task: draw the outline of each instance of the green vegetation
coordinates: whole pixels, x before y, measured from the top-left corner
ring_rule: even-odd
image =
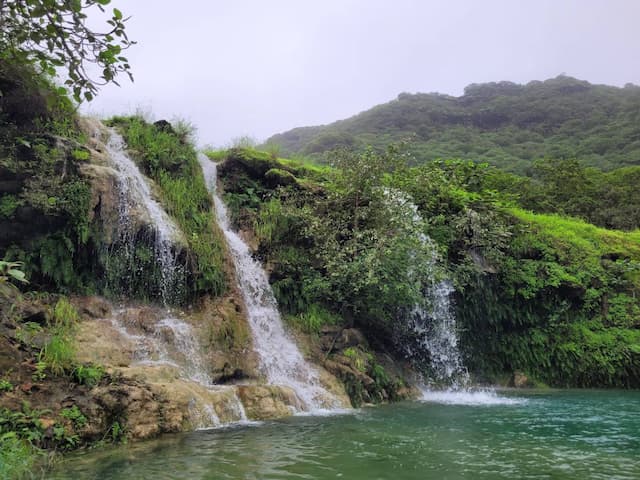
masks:
[[[73,330],[78,320],[78,315],[75,309],[66,298],[62,297],[58,301],[55,306],[51,320],[49,322],[49,331],[50,337],[48,341],[41,350],[39,360],[46,365],[49,370],[55,375],[63,375],[72,371],[75,358],[75,348],[73,342]]]
[[[129,62],[121,53],[134,43],[128,40],[124,25],[127,20],[118,9],[113,9],[113,15],[107,19],[107,30],[103,32],[96,31],[87,25],[87,14],[95,7],[103,12],[111,0],[81,0],[70,2],[58,2],[43,0],[16,0],[0,3],[0,18],[2,18],[2,28],[0,32],[0,60],[4,63],[20,65],[29,65],[39,69],[39,73],[55,76],[56,68],[65,67],[67,75],[66,85],[71,88],[76,101],[92,100],[99,86],[111,82],[117,84],[115,77],[121,73],[126,73],[132,80]],[[96,65],[100,74],[99,78],[95,79],[90,67]]]
[[[362,156],[343,152],[336,160],[336,169],[321,172],[328,176],[322,184],[315,181],[317,170],[291,167],[288,163],[275,161],[265,154],[236,149],[231,151],[221,170],[226,188],[225,196],[233,219],[243,227],[253,230],[260,245],[259,254],[265,262],[274,266],[271,276],[272,286],[281,307],[308,330],[318,330],[320,321],[335,323],[334,317],[350,318],[390,333],[401,309],[414,304],[422,298],[421,287],[433,271],[420,271],[408,276],[409,266],[417,262],[427,263],[432,254],[432,245],[421,241],[425,225],[414,221],[410,205],[402,196],[389,192],[385,172],[391,172],[400,166],[395,150],[380,155],[370,150]],[[291,181],[274,183],[271,173],[281,169]],[[362,169],[363,164],[375,164],[375,168]],[[310,175],[299,179],[294,174],[304,175]]]
[[[514,369],[523,369],[548,384],[567,386],[609,386],[632,387],[638,385],[640,369],[639,342],[640,311],[637,296],[640,291],[640,238],[637,233],[627,233],[605,230],[583,222],[553,215],[538,215],[513,208],[507,210],[518,222],[513,240],[504,259],[496,267],[499,273],[494,277],[479,278],[478,287],[462,294],[461,315],[471,330],[467,333],[474,338],[475,361],[482,364],[485,372],[499,372],[507,365]]]
[[[358,154],[342,151],[331,154],[332,169],[298,168],[254,150],[230,150],[219,170],[233,222],[255,233],[260,259],[270,266],[270,280],[279,303],[290,323],[305,331],[315,333],[328,324],[356,325],[364,331],[371,343],[403,357],[416,339],[408,320],[411,308],[422,301],[429,283],[446,274],[456,285],[456,307],[465,354],[477,377],[493,380],[517,370],[526,372],[535,381],[564,386],[604,386],[637,387],[640,383],[640,304],[640,233],[604,229],[574,218],[550,214],[536,214],[516,206],[519,198],[498,183],[513,178],[485,165],[459,161],[433,162],[409,169],[403,151],[395,147],[381,154],[370,149]],[[273,170],[286,172],[287,181],[273,182]],[[429,359],[411,355],[415,365],[427,365]],[[540,201],[554,199],[540,194]]]
[[[21,354],[14,368],[4,372],[0,384],[0,397],[3,401],[0,407],[0,478],[31,478],[45,466],[47,450],[68,451],[85,445],[94,438],[85,432],[89,420],[88,415],[81,411],[78,405],[69,405],[68,398],[64,400],[62,409],[59,404],[33,396],[34,408],[26,400],[41,389],[53,392],[57,389],[62,389],[66,395],[77,395],[79,389],[85,391],[101,382],[105,376],[104,368],[92,364],[81,365],[77,363],[73,336],[80,316],[67,298],[49,294],[39,295],[25,294],[36,306],[38,301],[47,306],[43,311],[43,326],[33,322],[21,322],[17,319],[14,341],[18,342]],[[20,302],[25,300],[20,296],[13,296]]]
[[[380,402],[395,399],[385,397],[386,392],[394,392],[402,385],[393,385],[393,381],[389,378],[384,367],[376,362],[374,355],[367,351],[359,347],[349,347],[343,350],[342,355],[350,360],[356,369],[360,372],[370,377],[374,381],[367,391],[366,391],[362,382],[358,381],[356,376],[348,375],[343,375],[342,377],[345,387],[354,407],[358,408],[368,401]]]
[[[13,391],[14,387],[14,385],[9,381],[5,379],[1,379],[0,382],[0,392],[8,392]]]
[[[323,326],[332,325],[338,325],[342,323],[342,318],[323,307],[317,304],[311,304],[306,306],[305,310],[300,312],[296,315],[287,315],[285,318],[287,322],[303,332],[315,334],[319,333]]]
[[[168,212],[177,222],[185,236],[189,247],[188,270],[193,274],[188,276],[187,297],[191,298],[203,293],[219,295],[225,290],[224,243],[211,211],[212,205],[196,155],[193,145],[189,141],[190,129],[180,125],[173,127],[166,122],[148,123],[140,117],[115,117],[110,122],[122,131],[129,149],[140,165],[143,171],[157,182],[161,191],[163,204]]]
[[[75,108],[67,97],[61,94],[45,76],[38,75],[28,66],[0,62],[0,171],[4,179],[0,194],[0,249],[5,261],[22,261],[25,272],[35,288],[63,291],[90,291],[95,289],[97,265],[95,252],[96,248],[89,219],[90,201],[90,184],[80,173],[79,165],[86,160],[78,159],[78,152],[87,153],[81,144],[84,139],[76,125]]]
[[[629,230],[640,228],[640,191],[637,187],[640,181],[640,167],[626,167],[607,172],[594,168],[587,168],[576,160],[553,160],[549,158],[534,162],[529,177],[520,177],[493,169],[488,180],[488,185],[505,196],[509,195],[524,208],[540,213],[559,213],[583,219],[593,224],[612,229]]]
[[[87,419],[76,405],[61,410],[59,417],[55,418],[49,410],[39,410],[31,408],[30,404],[25,402],[20,410],[10,410],[0,407],[0,478],[12,479],[27,478],[27,474],[35,475],[38,465],[45,457],[44,449],[65,451],[77,448],[80,444],[79,431],[86,426]]]
[[[42,453],[36,449],[28,442],[17,437],[14,431],[13,432],[0,433],[0,479],[16,479],[27,478],[27,475],[35,473],[35,465],[39,457]]]
[[[25,273],[20,268],[23,264],[20,262],[8,262],[0,260],[0,296],[7,296],[11,294],[11,289],[15,289],[16,287],[15,283],[20,284],[28,283]]]
[[[104,368],[102,366],[90,365],[76,365],[72,372],[72,377],[77,383],[81,385],[85,385],[91,387],[98,385],[104,376],[105,374]]]
[[[579,158],[585,165],[606,170],[640,164],[640,129],[638,119],[640,108],[640,87],[629,84],[623,88],[595,85],[563,75],[543,82],[535,81],[522,85],[506,82],[469,85],[461,97],[438,94],[400,94],[397,99],[354,116],[325,126],[297,128],[270,138],[266,143],[280,145],[283,155],[302,154],[322,158],[323,154],[337,147],[364,148],[371,145],[381,151],[391,142],[409,140],[416,162],[421,163],[437,159],[456,158],[484,162],[521,174],[528,173],[533,161],[544,158],[566,159]]]

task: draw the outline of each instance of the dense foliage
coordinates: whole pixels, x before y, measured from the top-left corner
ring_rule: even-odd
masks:
[[[393,151],[380,155],[370,150],[360,155],[342,153],[332,157],[336,169],[306,167],[289,161],[278,161],[265,154],[244,150],[232,150],[220,170],[233,219],[245,230],[254,231],[258,254],[271,270],[271,282],[283,310],[305,326],[336,322],[359,325],[375,345],[402,353],[397,339],[410,342],[408,312],[425,292],[426,278],[444,274],[427,266],[435,261],[445,266],[456,287],[456,309],[469,366],[477,376],[493,380],[520,370],[538,381],[565,386],[640,386],[640,306],[637,298],[640,286],[640,238],[637,234],[607,230],[567,217],[534,214],[514,206],[510,192],[496,192],[495,170],[469,162],[435,162],[412,168],[402,168],[406,161]],[[421,234],[429,235],[435,248],[419,240]],[[390,191],[400,202],[390,201]]]
[[[311,169],[271,160],[267,155],[247,150],[233,150],[220,172],[225,176],[226,198],[234,219],[244,228],[253,230],[260,247],[258,251],[264,262],[272,264],[271,281],[280,306],[286,313],[310,324],[314,323],[310,317],[332,321],[336,315],[358,325],[365,321],[369,328],[393,334],[393,325],[401,310],[418,302],[422,298],[421,285],[427,281],[431,271],[421,270],[410,276],[407,271],[417,262],[427,266],[433,254],[432,245],[422,241],[423,226],[413,221],[414,212],[405,198],[386,188],[385,172],[392,172],[398,163],[394,152],[379,155],[370,150],[362,156],[344,152],[336,158],[336,170]],[[375,168],[363,169],[364,164],[375,164]],[[264,168],[254,168],[262,160]]]
[[[624,167],[607,172],[591,167],[585,167],[574,159],[560,160],[544,159],[534,162],[530,177],[520,177],[494,169],[486,184],[505,196],[510,195],[521,207],[541,213],[557,213],[580,218],[599,226],[622,230],[632,230],[640,228],[640,191],[637,187],[640,183],[640,167]]]
[[[80,173],[79,166],[88,160],[90,154],[84,145],[84,137],[77,126],[74,107],[66,96],[61,96],[46,77],[35,75],[31,68],[0,63],[0,89],[5,94],[0,97],[0,253],[8,260],[21,260],[35,288],[63,290],[91,291],[94,287],[100,272],[95,261],[96,246],[93,241],[89,219],[90,185]]]
[[[350,118],[324,126],[297,128],[270,138],[266,144],[280,144],[284,155],[301,154],[323,158],[323,154],[339,146],[362,148],[372,145],[382,151],[388,143],[403,140],[411,140],[411,149],[419,163],[437,159],[459,158],[488,163],[521,174],[527,173],[533,161],[547,157],[559,159],[577,158],[586,165],[606,170],[640,164],[640,87],[629,84],[623,88],[596,85],[563,76],[541,82],[536,81],[523,85],[507,82],[469,85],[460,98],[438,94],[400,94],[396,100],[375,107]]]

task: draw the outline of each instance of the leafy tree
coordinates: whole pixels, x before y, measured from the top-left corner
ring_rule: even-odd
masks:
[[[135,43],[129,40],[125,31],[125,24],[127,20],[117,8],[113,9],[107,21],[108,28],[102,32],[95,31],[87,25],[88,12],[96,8],[103,13],[110,0],[0,0],[0,61],[22,65],[27,64],[36,66],[43,73],[53,76],[56,72],[56,68],[65,67],[67,78],[65,84],[72,90],[74,98],[79,102],[83,100],[91,101],[100,86],[111,82],[117,84],[116,77],[122,73],[133,79],[127,58],[121,53]],[[94,68],[101,72],[97,75],[93,73]]]
[[[348,207],[347,211],[352,214],[353,230],[357,233],[362,216],[367,214],[362,212],[362,207],[384,196],[382,188],[384,175],[400,168],[406,163],[398,145],[390,145],[384,153],[378,153],[370,148],[361,153],[355,152],[344,148],[335,150],[330,157],[330,165],[335,168],[334,179],[339,194],[347,199]]]

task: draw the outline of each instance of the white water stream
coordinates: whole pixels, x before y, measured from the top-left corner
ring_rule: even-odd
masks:
[[[133,255],[134,247],[134,240],[131,228],[131,210],[135,208],[142,209],[153,230],[154,236],[154,254],[160,267],[161,279],[159,287],[162,300],[166,304],[177,298],[180,292],[180,282],[184,272],[182,266],[178,264],[175,246],[176,240],[179,236],[179,229],[154,198],[149,185],[137,166],[126,152],[126,145],[122,137],[113,129],[109,129],[109,138],[105,146],[111,163],[117,173],[119,197],[119,221],[118,230],[121,242],[128,251],[128,255]]]
[[[201,152],[198,158],[203,170],[207,186],[214,200],[217,221],[224,234],[234,262],[238,285],[241,290],[253,336],[253,343],[260,360],[260,364],[268,383],[292,388],[307,410],[316,410],[341,406],[336,398],[321,385],[318,372],[306,362],[296,345],[284,328],[274,295],[270,286],[267,275],[259,262],[252,257],[250,249],[237,233],[232,230],[226,208],[217,190],[217,165]]]
[[[411,313],[414,331],[421,337],[422,348],[429,352],[432,380],[438,384],[447,384],[454,389],[465,388],[469,382],[469,376],[466,368],[462,360],[462,356],[459,348],[456,321],[450,301],[450,297],[454,290],[449,281],[439,281],[428,288],[427,297],[424,305],[416,305]]]

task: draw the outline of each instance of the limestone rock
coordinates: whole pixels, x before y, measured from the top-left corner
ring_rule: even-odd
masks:
[[[514,371],[511,381],[511,385],[516,388],[525,388],[531,386],[531,382],[527,375],[526,375],[521,371]]]
[[[74,297],[73,300],[74,305],[80,314],[92,319],[106,318],[111,314],[111,306],[108,301],[100,297],[94,296],[89,297]]]
[[[292,415],[293,411],[291,407],[296,408],[301,408],[300,403],[293,390],[287,387],[270,385],[243,385],[238,387],[238,394],[244,406],[248,418],[254,420],[263,420],[284,417]]]

